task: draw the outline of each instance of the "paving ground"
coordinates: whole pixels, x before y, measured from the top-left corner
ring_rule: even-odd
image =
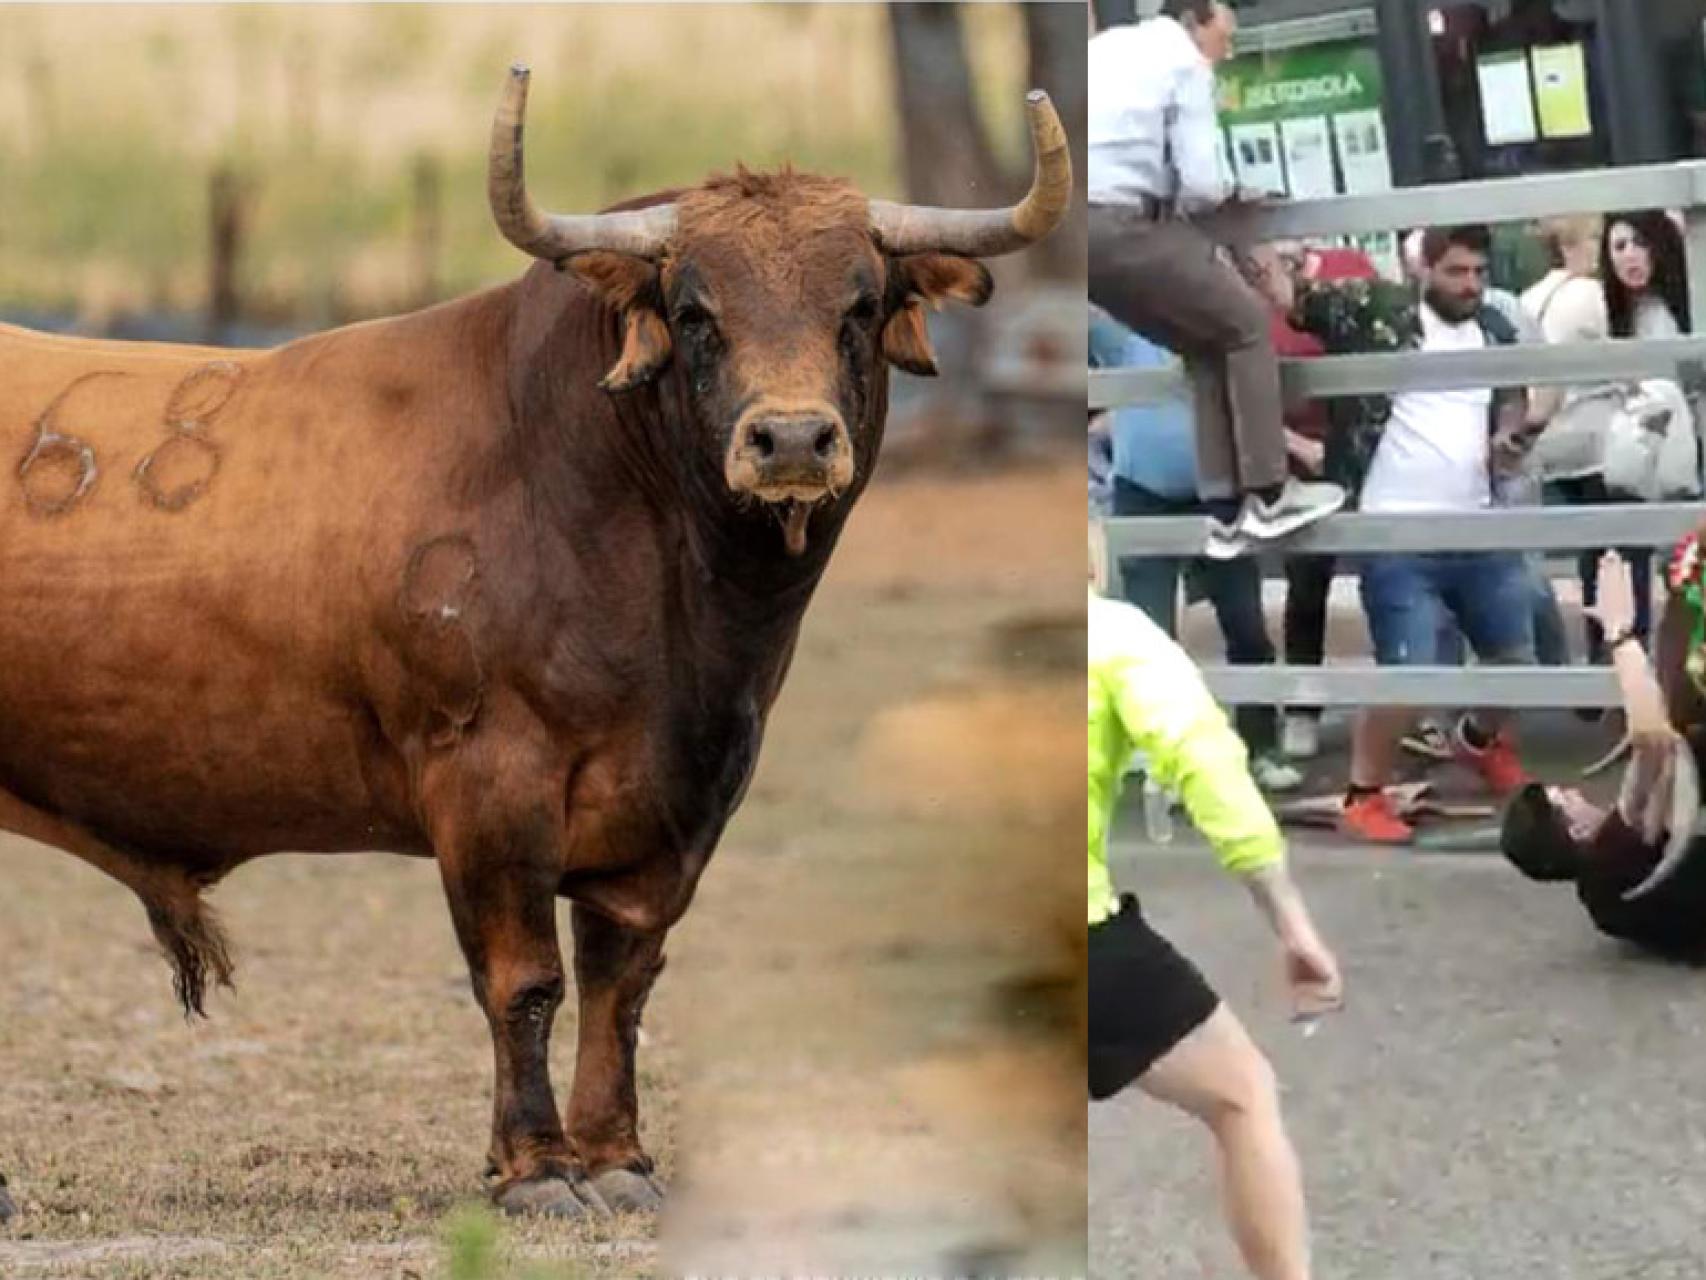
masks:
[[[1305,1170],[1315,1226],[1319,1277],[1352,1280],[1696,1280],[1706,1268],[1706,972],[1654,962],[1596,934],[1568,888],[1529,884],[1495,856],[1384,851],[1305,833],[1293,845],[1296,871],[1320,924],[1346,967],[1349,1007],[1308,1040],[1285,1021],[1274,954],[1245,895],[1216,871],[1211,854],[1186,831],[1164,848],[1141,843],[1142,816],[1130,812],[1116,829],[1115,876],[1141,891],[1154,922],[1199,963],[1274,1059]],[[1219,1225],[1205,1139],[1193,1123],[1134,1095],[1091,1109],[1091,1274],[1162,1280],[1241,1275]],[[1543,777],[1564,778],[1602,750],[1613,728],[1550,712],[1526,723],[1531,768]],[[1343,781],[1345,720],[1328,723],[1328,752],[1313,773],[1322,787]],[[1437,774],[1447,790],[1468,793],[1467,780],[1448,765]],[[1355,642],[1355,618],[1337,618],[1342,643]]]

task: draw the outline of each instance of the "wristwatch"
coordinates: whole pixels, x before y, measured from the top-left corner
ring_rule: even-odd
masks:
[[[1631,641],[1639,642],[1640,638],[1633,628],[1627,626],[1619,629],[1607,642],[1606,649],[1607,654],[1613,653],[1622,645]]]

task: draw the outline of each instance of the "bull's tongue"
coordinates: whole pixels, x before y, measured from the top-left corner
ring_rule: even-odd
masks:
[[[811,510],[810,505],[795,501],[789,504],[785,518],[784,535],[786,552],[791,556],[799,556],[805,552],[807,540],[807,526]]]

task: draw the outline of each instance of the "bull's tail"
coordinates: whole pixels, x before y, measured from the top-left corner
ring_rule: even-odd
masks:
[[[175,895],[171,901],[148,901],[147,910],[152,930],[173,970],[174,991],[187,1017],[194,1015],[205,1017],[204,1001],[210,979],[227,988],[232,986],[232,966],[228,940],[216,916],[198,894],[192,891],[186,895]]]

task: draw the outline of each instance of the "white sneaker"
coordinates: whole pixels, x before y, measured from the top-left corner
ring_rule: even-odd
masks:
[[[1242,529],[1243,511],[1230,523],[1223,522],[1216,518],[1209,517],[1209,534],[1204,547],[1203,555],[1208,559],[1218,561],[1227,561],[1238,558],[1249,548],[1250,543]]]
[[[1270,503],[1253,494],[1247,496],[1237,524],[1238,532],[1246,537],[1264,541],[1284,537],[1333,514],[1343,507],[1347,495],[1341,486],[1329,483],[1303,483],[1288,477],[1278,496]]]
[[[1320,751],[1318,718],[1312,715],[1291,712],[1284,717],[1281,739],[1281,750],[1286,757],[1296,760],[1306,760],[1316,758]]]
[[[1281,792],[1294,790],[1302,785],[1304,775],[1297,767],[1288,763],[1277,755],[1264,754],[1253,757],[1250,762],[1250,772],[1259,789],[1265,792]]]

